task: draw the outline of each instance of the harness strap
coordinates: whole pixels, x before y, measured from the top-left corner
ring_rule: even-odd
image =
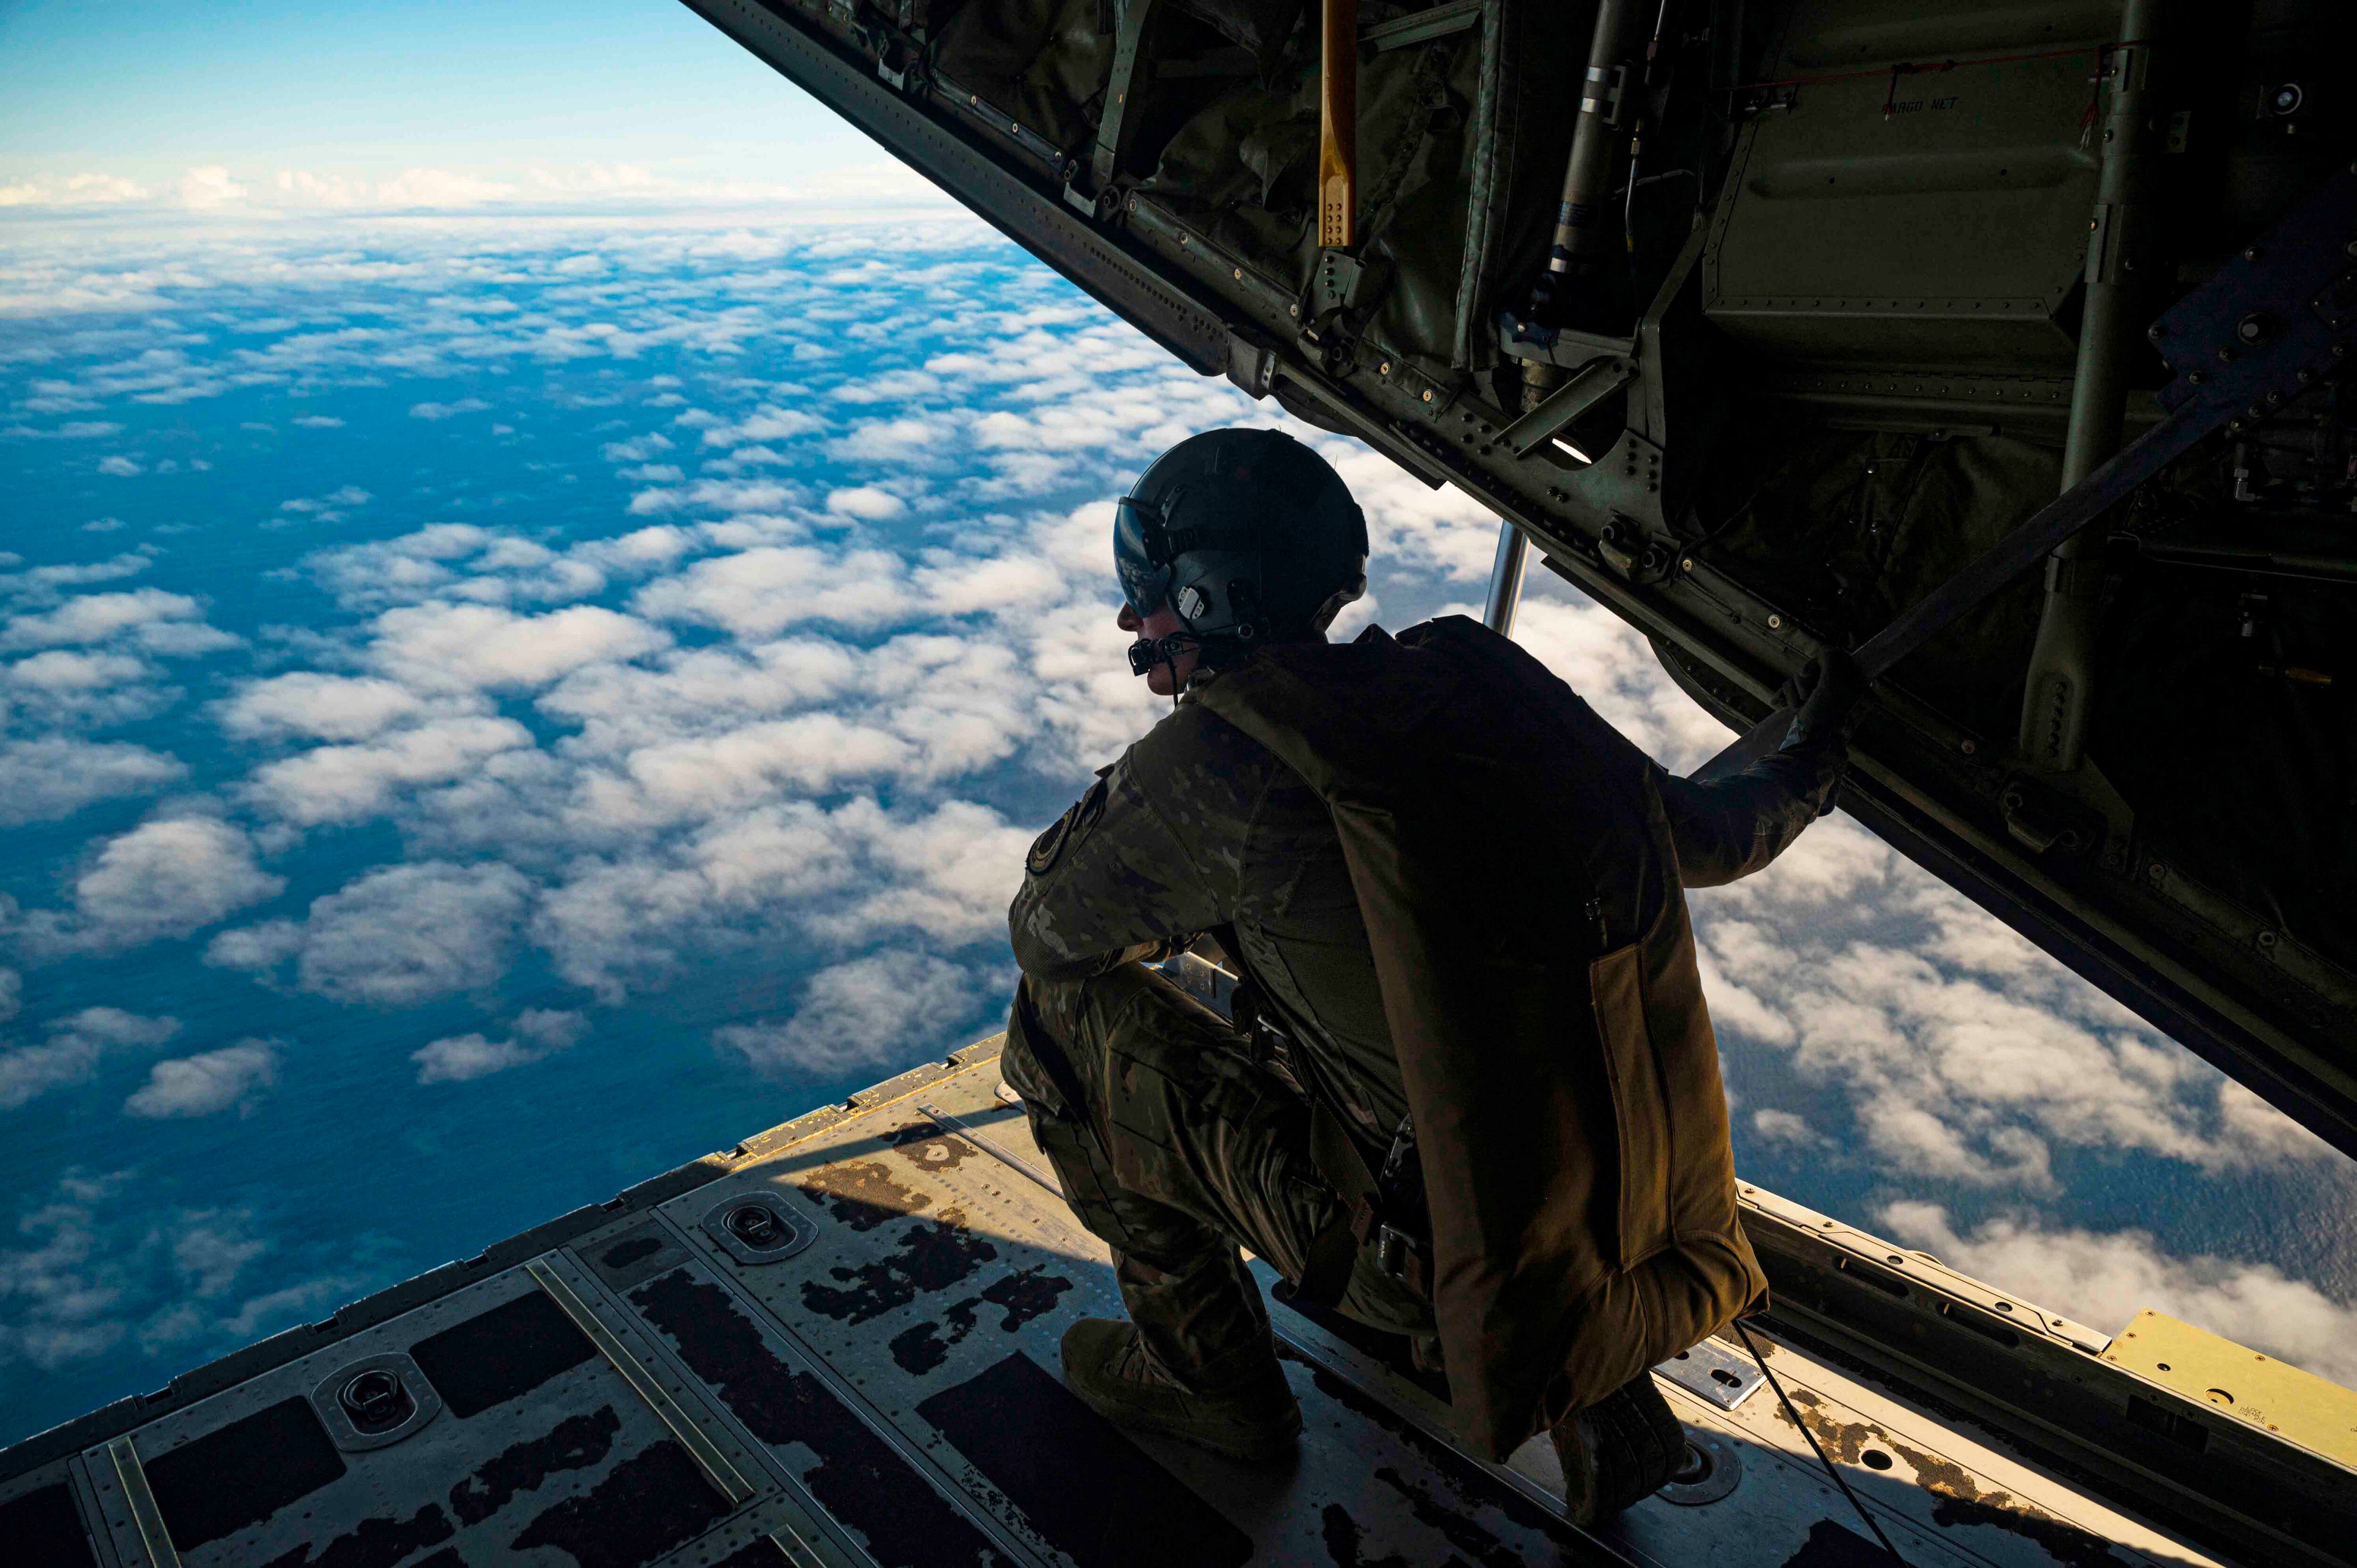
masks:
[[[1363,1158],[1345,1127],[1319,1096],[1311,1101],[1310,1149],[1313,1165],[1343,1202],[1339,1214],[1310,1243],[1302,1278],[1295,1285],[1296,1298],[1321,1307],[1336,1306],[1344,1293],[1360,1251],[1375,1228],[1375,1184]]]
[[[1425,1294],[1430,1287],[1425,1241],[1388,1220],[1383,1190],[1361,1149],[1321,1097],[1312,1101],[1311,1154],[1314,1165],[1343,1201],[1342,1213],[1312,1242],[1308,1266],[1296,1289],[1301,1298],[1325,1307],[1337,1305],[1361,1249],[1374,1247],[1376,1267]]]
[[[1060,1044],[1039,1021],[1027,986],[1018,985],[1009,1029],[1049,1077],[1064,1103],[1060,1109],[1063,1119],[1077,1122],[1092,1128],[1088,1098],[1071,1063]]]

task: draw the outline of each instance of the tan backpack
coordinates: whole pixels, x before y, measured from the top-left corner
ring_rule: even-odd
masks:
[[[1274,647],[1197,686],[1189,695],[1265,746],[1318,792],[1332,811],[1366,926],[1416,1130],[1433,1230],[1432,1293],[1457,1415],[1474,1451],[1498,1460],[1539,1431],[1765,1303],[1766,1281],[1739,1225],[1724,1091],[1655,766],[1524,650],[1474,621],[1448,617],[1392,638],[1373,628],[1351,644]]]

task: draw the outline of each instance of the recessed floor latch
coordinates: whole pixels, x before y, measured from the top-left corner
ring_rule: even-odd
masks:
[[[339,1367],[314,1386],[309,1398],[337,1447],[347,1452],[369,1451],[403,1441],[428,1424],[443,1409],[443,1401],[416,1364],[407,1354],[393,1352],[371,1357]]]
[[[740,1262],[758,1264],[778,1262],[800,1252],[817,1239],[817,1221],[796,1211],[780,1198],[766,1193],[739,1194],[712,1208],[702,1218],[703,1230]]]

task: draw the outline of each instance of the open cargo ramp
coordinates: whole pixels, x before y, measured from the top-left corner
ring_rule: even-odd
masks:
[[[1296,1463],[1254,1468],[1117,1429],[1089,1412],[1060,1381],[1057,1341],[1074,1317],[1121,1312],[1103,1247],[1075,1223],[999,1079],[994,1039],[285,1334],[0,1453],[0,1556],[15,1568],[285,1568],[828,1564],[839,1568],[1149,1568],[1153,1565],[1726,1564],[1824,1568],[1886,1562],[1748,1357],[1713,1339],[1657,1374],[1695,1443],[1688,1477],[1594,1536],[1563,1521],[1544,1440],[1491,1467],[1450,1445],[1445,1404],[1382,1338],[1276,1307],[1274,1316],[1308,1424]],[[1755,1189],[1746,1216],[1778,1285],[1778,1313],[1754,1329],[1802,1417],[1909,1563],[1929,1568],[2330,1563],[2356,1534],[2357,1479],[2346,1464],[2107,1356],[2104,1337]]]

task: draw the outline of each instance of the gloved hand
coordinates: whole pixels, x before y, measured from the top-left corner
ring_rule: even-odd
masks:
[[[1842,650],[1828,647],[1797,671],[1787,692],[1797,711],[1779,749],[1789,750],[1826,740],[1846,745],[1856,726],[1858,708],[1868,685],[1852,657]]]

